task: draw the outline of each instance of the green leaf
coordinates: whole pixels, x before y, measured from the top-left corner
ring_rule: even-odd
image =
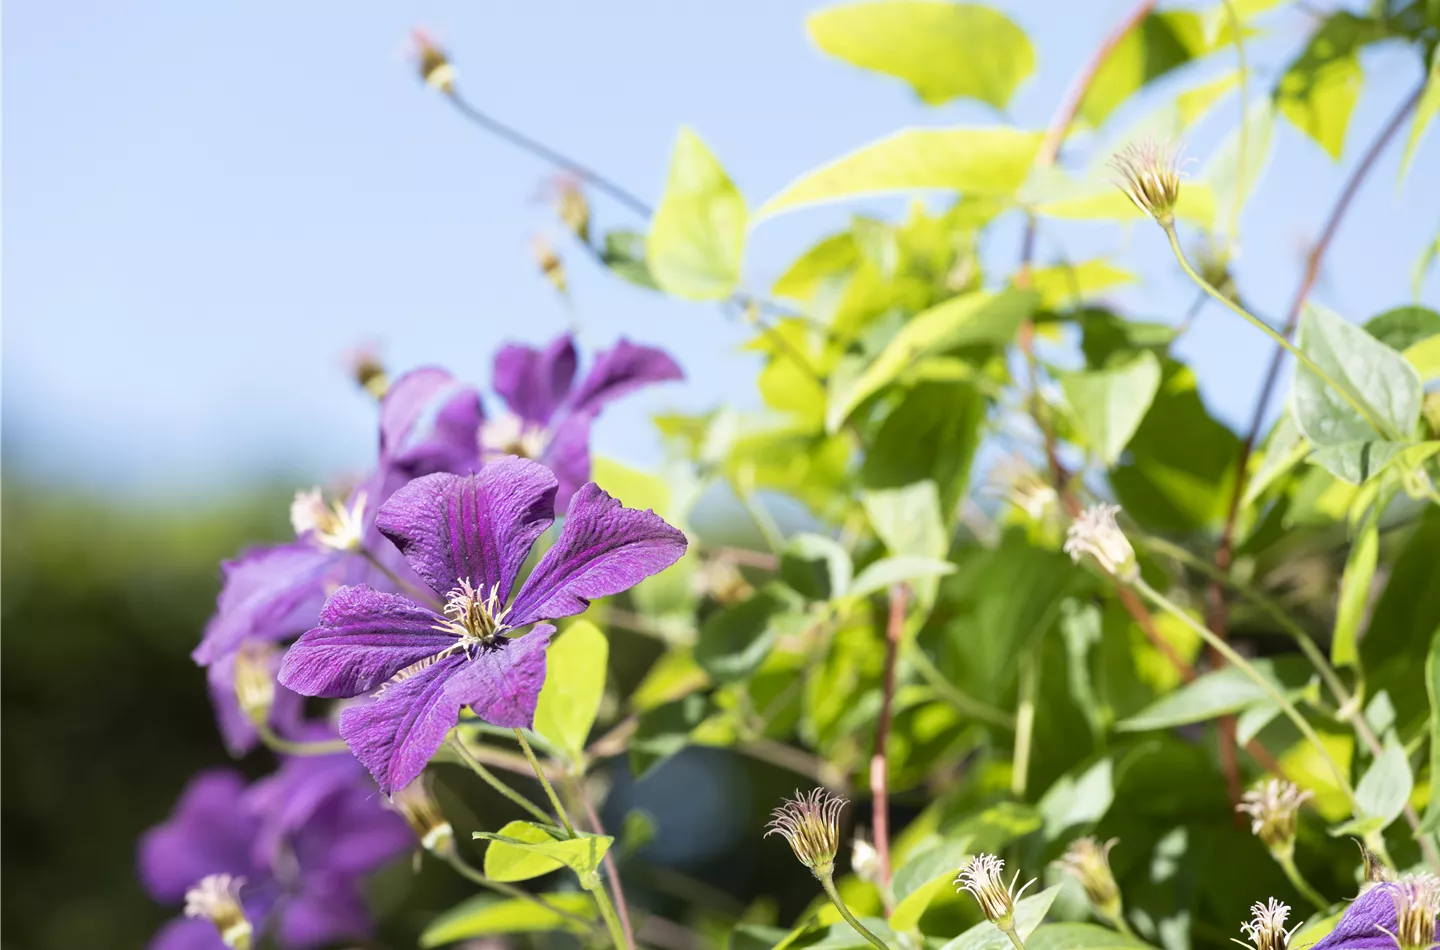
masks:
[[[1021,940],[1026,941],[1039,927],[1061,889],[1058,885],[1016,902],[1014,914],[1014,927]],[[1012,945],[1008,937],[994,924],[987,920],[973,926],[944,945],[940,950],[1008,950]]]
[[[1102,220],[1125,222],[1145,220],[1147,216],[1110,181],[1097,179],[1069,180],[1052,176],[1026,188],[1024,199],[1037,215],[1065,220]],[[1176,217],[1206,228],[1212,227],[1216,214],[1216,200],[1210,184],[1199,180],[1187,180],[1182,186],[1175,210]]]
[[[1018,85],[1034,71],[1035,53],[1024,31],[1005,15],[986,6],[964,3],[891,0],[832,7],[811,15],[806,21],[810,36],[821,50],[855,65],[900,78],[910,84],[922,101],[937,106],[958,97],[974,98],[1003,110]]]
[[[1322,916],[1298,930],[1291,938],[1290,945],[1299,948],[1305,948],[1312,947],[1330,934],[1344,917],[1344,912],[1326,916]]]
[[[1076,428],[1086,443],[1108,465],[1113,465],[1129,442],[1149,408],[1161,381],[1160,365],[1154,354],[1146,349],[1128,360],[1097,371],[1065,373],[1060,376],[1061,387],[1074,414]]]
[[[898,488],[929,478],[937,484],[941,511],[953,511],[968,488],[971,465],[981,442],[988,404],[975,386],[963,381],[922,381],[909,386],[900,402],[887,414],[869,445],[861,470],[861,485],[866,489]],[[931,358],[915,368],[933,367],[939,358]],[[970,362],[959,363],[966,371],[979,374]]]
[[[1087,923],[1054,923],[1038,928],[1026,942],[1026,950],[1153,950],[1150,946],[1137,938],[1125,935],[1111,929]]]
[[[1280,111],[1290,122],[1320,145],[1332,158],[1338,160],[1342,152],[1349,119],[1358,100],[1364,75],[1357,55],[1362,46],[1376,37],[1374,24],[1346,12],[1331,15],[1311,37],[1306,47],[1281,77],[1276,92],[1276,101]]]
[[[955,566],[950,562],[933,558],[904,555],[897,555],[883,558],[871,563],[857,575],[848,592],[850,597],[865,597],[898,583],[911,581],[921,578],[938,577],[955,572]]]
[[[1296,345],[1337,384],[1345,388],[1388,432],[1379,432],[1341,395],[1301,364],[1297,369],[1291,396],[1292,411],[1303,434],[1318,446],[1372,440],[1378,435],[1385,438],[1405,438],[1413,435],[1419,419],[1423,394],[1418,373],[1402,355],[1328,309],[1308,304],[1300,321]]]
[[[849,553],[840,543],[831,538],[811,533],[802,533],[791,537],[781,555],[780,578],[790,587],[808,600],[821,602],[844,596],[850,587],[853,567]]]
[[[567,627],[546,651],[547,675],[539,696],[534,717],[534,730],[576,762],[580,760],[603,697],[608,661],[608,639],[594,624],[586,620],[580,620]]]
[[[1363,329],[1385,345],[1402,352],[1416,344],[1440,334],[1440,313],[1426,306],[1407,305],[1393,308],[1372,318],[1364,324]]]
[[[600,863],[613,841],[612,837],[583,834],[570,840],[558,840],[541,827],[527,821],[512,821],[495,834],[476,832],[473,837],[490,841],[484,860],[484,873],[492,879],[503,882],[515,882],[531,879],[568,866],[584,881],[596,873]]]
[[[1217,670],[1205,673],[1171,693],[1163,696],[1136,714],[1117,723],[1115,728],[1120,731],[1149,731],[1204,721],[1235,713],[1257,702],[1267,701],[1270,694],[1238,668],[1228,666]],[[1259,660],[1252,663],[1263,675],[1269,677],[1283,693],[1284,687],[1274,680],[1269,661]]]
[[[1416,108],[1409,135],[1401,161],[1399,179],[1404,180],[1419,144],[1440,106],[1440,46],[1432,52],[1431,62],[1425,89]]]
[[[1342,443],[1317,449],[1310,455],[1310,461],[1320,465],[1338,478],[1351,484],[1360,485],[1376,477],[1394,465],[1409,471],[1440,450],[1440,441],[1409,443],[1376,441]]]
[[[901,488],[871,491],[862,494],[861,501],[873,528],[889,550],[895,555],[913,555],[933,559],[943,558],[948,548],[948,541],[935,483],[927,480]]]
[[[1264,453],[1259,466],[1248,481],[1241,504],[1241,508],[1247,508],[1276,480],[1289,471],[1311,451],[1309,445],[1302,438],[1292,415],[1286,412],[1278,419],[1265,444]]]
[[[1427,382],[1440,377],[1440,334],[1416,343],[1407,348],[1403,354],[1408,362],[1415,367],[1422,381]]]
[[[1094,763],[1078,776],[1064,775],[1050,787],[1037,806],[1043,820],[1045,838],[1049,841],[1057,840],[1061,835],[1073,828],[1092,825],[1103,817],[1113,804],[1115,792],[1115,766],[1112,759],[1104,758]]]
[[[834,280],[847,273],[859,263],[860,255],[852,231],[845,231],[822,239],[796,259],[771,288],[774,295],[809,302],[826,281]]]
[[[747,678],[765,661],[778,634],[775,620],[786,606],[778,597],[765,590],[751,598],[710,615],[701,627],[695,649],[695,658],[700,667],[717,682],[728,682]]]
[[[1405,749],[1391,732],[1386,736],[1382,753],[1371,764],[1354,789],[1359,813],[1355,819],[1332,829],[1331,835],[1364,834],[1380,831],[1387,827],[1401,814],[1413,788],[1413,778]]]
[[[646,263],[646,240],[644,235],[638,232],[626,230],[606,232],[600,255],[602,262],[618,276],[631,283],[644,288],[654,290],[659,289]]]
[[[745,244],[747,217],[744,199],[703,141],[692,130],[682,127],[673,152],[665,192],[653,219],[647,241],[646,263],[656,283],[667,292],[691,300],[714,300],[729,297],[739,279]]]
[[[1381,505],[1374,505],[1371,509],[1349,551],[1341,581],[1331,648],[1331,661],[1337,667],[1358,665],[1359,657],[1357,645],[1360,625],[1369,596],[1377,565],[1378,551],[1378,528]]]
[[[1073,264],[1061,264],[1033,270],[1030,276],[1031,288],[1040,294],[1040,309],[1059,310],[1094,297],[1099,292],[1137,281],[1133,273],[1113,266],[1102,257]]]
[[[691,733],[703,723],[710,708],[704,696],[694,693],[646,710],[641,714],[634,736],[629,744],[630,768],[638,780],[661,762],[682,750],[691,743]]]
[[[1208,49],[1200,15],[1187,11],[1151,12],[1134,26],[1108,53],[1093,77],[1080,104],[1079,116],[1092,127],[1098,127],[1122,103],[1145,85],[1204,53]]]
[[[1367,694],[1386,690],[1394,706],[1397,721],[1407,723],[1419,721],[1430,712],[1421,657],[1430,649],[1435,631],[1440,625],[1440,584],[1436,584],[1436,551],[1440,551],[1440,506],[1430,505],[1424,507],[1394,560],[1387,558],[1388,578],[1359,646],[1367,681]]]
[[[1420,832],[1434,834],[1440,827],[1440,781],[1436,781],[1436,776],[1440,776],[1440,629],[1437,629],[1431,640],[1425,664],[1426,687],[1429,701],[1430,767],[1429,799]]]
[[[872,143],[798,178],[762,206],[756,217],[763,217],[804,205],[871,195],[923,190],[1012,195],[1026,179],[1040,143],[1041,133],[1005,128],[957,128],[953,129],[909,129]]]
[[[577,924],[562,917],[561,913],[588,918],[596,916],[596,905],[589,894],[582,892],[554,893],[536,896],[553,910],[531,901],[522,899],[499,899],[487,893],[470,898],[438,916],[428,925],[419,938],[419,947],[430,948],[486,935],[564,930],[580,933],[584,930]]]
[[[837,432],[857,407],[896,379],[921,358],[968,346],[1009,343],[1021,324],[1034,312],[1039,296],[1032,291],[1008,290],[999,292],[980,291],[959,295],[917,314],[908,321],[846,391],[832,401],[827,412],[827,431]]]

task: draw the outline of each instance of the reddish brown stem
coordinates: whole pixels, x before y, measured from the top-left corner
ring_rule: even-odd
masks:
[[[612,851],[607,851],[602,860],[608,878],[611,897],[616,909],[629,950],[635,950],[636,944],[627,904],[623,890],[617,864],[614,859]],[[584,777],[575,777],[576,796],[580,802],[593,833],[604,836],[606,833],[598,814],[583,785]]]
[[[903,584],[896,584],[890,590],[889,600],[890,606],[886,634],[886,650],[883,673],[882,704],[876,735],[876,743],[870,769],[870,784],[873,800],[873,824],[874,844],[878,859],[881,882],[881,895],[888,914],[893,903],[890,893],[891,871],[889,838],[887,745],[892,721],[897,661],[908,603],[908,588]]]

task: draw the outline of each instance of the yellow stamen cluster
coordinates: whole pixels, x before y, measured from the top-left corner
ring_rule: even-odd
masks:
[[[1391,888],[1397,916],[1395,933],[1391,935],[1395,940],[1399,950],[1430,950],[1436,944],[1436,918],[1440,911],[1440,880],[1429,874],[1420,874],[1397,881]]]
[[[772,813],[765,835],[780,834],[786,839],[797,859],[817,876],[823,878],[833,873],[834,860],[839,848],[839,817],[848,800],[834,795],[822,788],[818,788],[803,796],[797,791],[794,798],[786,801]]]
[[[254,930],[239,901],[239,892],[245,880],[226,874],[214,874],[205,877],[185,893],[184,915],[189,918],[209,919],[215,926],[225,945],[233,950],[250,950]]]
[[[506,414],[493,419],[487,419],[481,426],[479,440],[484,460],[488,462],[510,455],[538,460],[546,448],[547,434],[543,427],[527,423],[515,415]]]
[[[496,633],[504,628],[504,618],[510,608],[501,606],[498,585],[493,586],[488,593],[474,588],[468,579],[461,579],[458,586],[449,592],[444,610],[447,620],[445,624],[436,628],[457,635],[467,649],[471,645],[492,643]]]
[[[279,650],[274,644],[260,641],[247,641],[236,654],[234,672],[234,687],[238,705],[250,721],[258,726],[266,722],[274,703],[276,691],[275,675]]]

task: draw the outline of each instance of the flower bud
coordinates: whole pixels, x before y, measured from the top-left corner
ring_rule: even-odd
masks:
[[[418,73],[427,86],[449,95],[453,95],[456,72],[445,51],[437,45],[427,32],[417,27],[412,32],[412,43]]]
[[[1178,201],[1181,181],[1177,150],[1167,141],[1146,139],[1129,145],[1110,159],[1110,165],[1119,175],[1117,185],[1137,207],[1165,227],[1173,225],[1175,207]]]
[[[1115,520],[1120,508],[1115,505],[1100,503],[1086,509],[1071,523],[1062,549],[1077,562],[1087,553],[1093,556],[1103,569],[1122,580],[1132,580],[1139,575],[1133,548]]]
[[[1119,919],[1122,913],[1120,892],[1108,862],[1108,853],[1119,841],[1113,838],[1100,845],[1094,837],[1086,836],[1073,841],[1056,864],[1077,879],[1084,889],[1089,901],[1102,916],[1112,920]]]
[[[425,777],[421,776],[390,797],[390,807],[402,816],[410,826],[425,849],[442,858],[448,858],[455,854],[453,826],[444,817]]]
[[[1003,931],[1013,931],[1015,902],[1034,881],[1033,879],[1021,887],[1018,892],[1014,890],[1018,875],[1018,870],[1008,886],[1004,884],[1002,876],[1005,862],[996,856],[982,853],[976,856],[959,874],[953,883],[960,885],[961,890],[969,891],[976,899],[987,919],[994,923]]]
[[[857,833],[852,842],[851,868],[860,880],[877,887],[881,885],[881,868],[878,851],[863,833]]]
[[[848,800],[834,795],[822,788],[818,788],[803,796],[797,791],[794,798],[786,801],[774,811],[764,837],[779,833],[787,840],[796,858],[819,878],[824,879],[833,873],[834,860],[839,848],[839,817]]]
[[[369,345],[364,345],[348,350],[343,357],[343,363],[352,379],[376,399],[383,399],[389,387],[389,380],[385,369],[374,347]]]
[[[239,901],[239,892],[245,880],[226,874],[212,874],[204,878],[186,892],[184,914],[188,918],[208,918],[217,929],[224,944],[233,950],[250,950],[254,930]]]
[[[532,238],[531,245],[532,257],[544,275],[562,295],[568,292],[568,284],[563,264],[550,242],[543,235],[537,234]]]
[[[1311,792],[1298,789],[1293,783],[1272,778],[1261,787],[1245,792],[1235,810],[1251,815],[1251,832],[1259,838],[1277,859],[1284,861],[1289,859],[1293,853],[1298,811],[1301,805],[1311,797]]]
[[[562,175],[554,181],[554,205],[556,213],[566,228],[581,242],[588,244],[590,240],[590,206],[578,182],[572,176]]]
[[[1399,950],[1430,950],[1436,943],[1436,918],[1440,911],[1440,880],[1429,874],[1420,874],[1401,880],[1390,886],[1396,912],[1396,931],[1392,935]]]
[[[248,641],[241,646],[236,655],[234,670],[234,686],[237,703],[248,719],[258,727],[267,722],[274,703],[276,691],[276,676],[280,659],[280,651],[274,644],[261,641]]]
[[[1256,903],[1251,906],[1252,920],[1241,925],[1241,931],[1245,934],[1254,950],[1288,950],[1289,941],[1294,932],[1300,928],[1299,924],[1287,931],[1285,925],[1290,908],[1272,897],[1267,904]]]

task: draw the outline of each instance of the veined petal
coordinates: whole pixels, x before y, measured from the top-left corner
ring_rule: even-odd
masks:
[[[187,890],[206,875],[220,873],[251,877],[255,875],[250,860],[250,843],[260,823],[241,806],[246,784],[242,775],[230,769],[215,769],[199,773],[187,784],[167,821],[148,830],[141,838],[138,850],[138,871],[142,883],[151,896],[160,901],[180,901]]]
[[[349,556],[302,541],[252,550],[222,565],[223,583],[215,614],[207,624],[202,641],[191,655],[203,667],[234,651],[246,639],[276,640],[291,636],[312,625],[324,599],[326,583],[342,571]]]
[[[235,684],[236,651],[226,655],[210,665],[206,671],[207,686],[223,741],[232,756],[242,756],[253,748],[258,740],[258,734],[252,722],[239,705]],[[300,721],[303,710],[303,699],[293,691],[277,685],[268,720],[278,733],[285,735]],[[279,658],[277,654],[273,669],[278,672]]]
[[[399,813],[386,807],[374,783],[348,752],[344,757],[349,759],[357,774],[349,785],[325,801],[324,806],[291,835],[290,843],[296,860],[307,877],[338,875],[352,879],[371,872],[387,864],[396,857],[413,850],[416,842],[414,834]]]
[[[547,624],[537,624],[526,636],[515,638],[500,636],[491,645],[474,649],[472,658],[449,680],[449,694],[460,703],[469,706],[479,717],[492,725],[504,728],[532,728],[539,694],[546,675],[546,649],[556,628]]]
[[[331,595],[320,615],[320,625],[306,632],[286,651],[278,677],[280,684],[303,695],[333,698],[359,696],[377,687],[402,670],[451,647],[456,637],[436,628],[444,624],[444,618],[400,595],[383,593],[362,585],[340,588]]]
[[[569,394],[576,370],[577,358],[573,340],[568,333],[553,341],[542,350],[515,344],[505,346],[496,355],[492,378],[492,386],[515,414],[523,420],[543,426],[549,422],[552,415]]]
[[[306,876],[303,880],[298,891],[282,900],[276,909],[274,927],[277,944],[291,950],[303,950],[330,945],[343,940],[361,940],[370,934],[371,920],[355,879],[336,875]]]
[[[450,696],[446,688],[448,679],[468,660],[462,653],[454,653],[387,684],[373,702],[347,708],[340,717],[340,733],[356,756],[375,778],[382,792],[389,795],[418,777],[457,721],[461,703]]]
[[[600,353],[581,384],[573,393],[566,407],[570,412],[594,414],[610,401],[651,383],[683,379],[683,373],[678,365],[664,350],[636,345],[623,338],[610,349]]]
[[[1313,950],[1376,950],[1383,947],[1395,948],[1395,940],[1387,935],[1386,931],[1395,932],[1398,927],[1393,884],[1381,883],[1364,892],[1347,908],[1341,920],[1328,936],[1314,945]]]
[[[390,387],[382,403],[380,425],[380,448],[382,468],[393,467],[412,477],[439,471],[470,471],[479,467],[478,430],[483,414],[478,390],[457,380],[446,371],[437,367],[426,367],[406,373]]]
[[[591,460],[588,446],[593,416],[584,413],[567,415],[558,422],[540,460],[555,473],[558,483],[555,505],[558,511],[568,505],[576,492],[590,477]]]
[[[629,509],[591,482],[578,491],[570,503],[561,535],[526,580],[516,598],[507,622],[516,627],[542,619],[553,619],[583,612],[593,598],[611,595],[627,589],[676,562],[684,553],[688,544],[684,534],[650,511]]]
[[[495,588],[503,603],[534,541],[553,521],[556,478],[546,467],[529,460],[507,457],[486,465],[479,473],[469,475],[435,474],[419,478],[396,491],[376,515],[379,528],[402,551],[414,570],[438,593],[444,595],[464,580],[486,595]]]

